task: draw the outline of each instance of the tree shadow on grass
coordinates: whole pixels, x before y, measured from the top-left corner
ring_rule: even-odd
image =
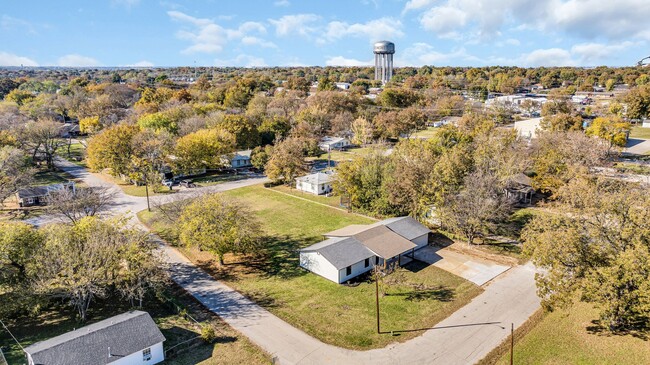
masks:
[[[264,277],[275,277],[283,279],[288,279],[300,276],[305,275],[306,271],[299,267],[299,249],[304,246],[307,240],[301,237],[283,235],[281,236],[268,236],[263,239],[263,248],[247,262],[242,265],[256,271]]]
[[[623,328],[612,330],[608,328],[607,324],[598,319],[590,321],[592,325],[586,327],[589,334],[608,337],[613,336],[630,336],[641,339],[647,342],[650,338],[650,328],[642,322],[635,325],[632,325],[627,328]]]
[[[441,302],[449,302],[454,300],[455,296],[455,290],[447,288],[443,286],[439,286],[434,288],[427,288],[423,289],[396,293],[387,293],[386,296],[402,296],[405,300],[410,301],[414,301],[433,300]]]

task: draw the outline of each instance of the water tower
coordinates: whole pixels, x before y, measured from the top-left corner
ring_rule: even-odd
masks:
[[[384,83],[388,82],[391,78],[393,74],[393,55],[395,52],[395,47],[394,43],[387,41],[381,41],[374,44],[375,64],[375,80],[380,80]]]

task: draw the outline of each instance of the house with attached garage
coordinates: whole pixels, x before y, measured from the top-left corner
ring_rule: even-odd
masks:
[[[321,139],[319,143],[319,147],[324,151],[337,150],[345,149],[351,145],[350,141],[346,138],[342,137],[329,137],[329,136]]]
[[[402,256],[412,256],[415,251],[428,245],[430,230],[412,217],[397,217],[388,219],[369,225],[352,225],[324,234],[325,240],[300,250],[300,266],[312,272],[336,283],[343,283],[371,270],[376,266],[384,270],[389,270],[400,265]]]
[[[333,174],[329,173],[319,172],[315,173],[296,178],[296,189],[305,192],[317,195],[321,195],[328,194],[332,192],[332,183],[334,179]]]
[[[147,365],[161,363],[164,359],[163,342],[165,338],[153,320],[148,313],[136,310],[121,314],[44,341],[32,344],[24,349],[29,365],[85,365],[89,364],[100,365],[110,364],[121,365]]]

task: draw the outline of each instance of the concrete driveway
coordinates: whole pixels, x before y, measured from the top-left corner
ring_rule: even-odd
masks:
[[[428,246],[416,251],[415,255],[416,259],[425,262],[449,272],[481,286],[508,270],[511,266],[505,266],[483,259],[467,255],[454,250],[450,248],[440,248],[432,246]]]
[[[643,155],[650,151],[650,139],[629,138],[624,152],[630,154]]]

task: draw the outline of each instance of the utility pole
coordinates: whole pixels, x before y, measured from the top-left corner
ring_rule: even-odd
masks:
[[[379,278],[379,273],[375,267],[375,273],[376,293],[376,311],[377,329],[377,333],[381,335],[380,326],[380,317],[379,296],[379,288],[378,284]]]
[[[514,323],[511,323],[511,341],[510,360],[510,365],[513,365],[514,355]]]

